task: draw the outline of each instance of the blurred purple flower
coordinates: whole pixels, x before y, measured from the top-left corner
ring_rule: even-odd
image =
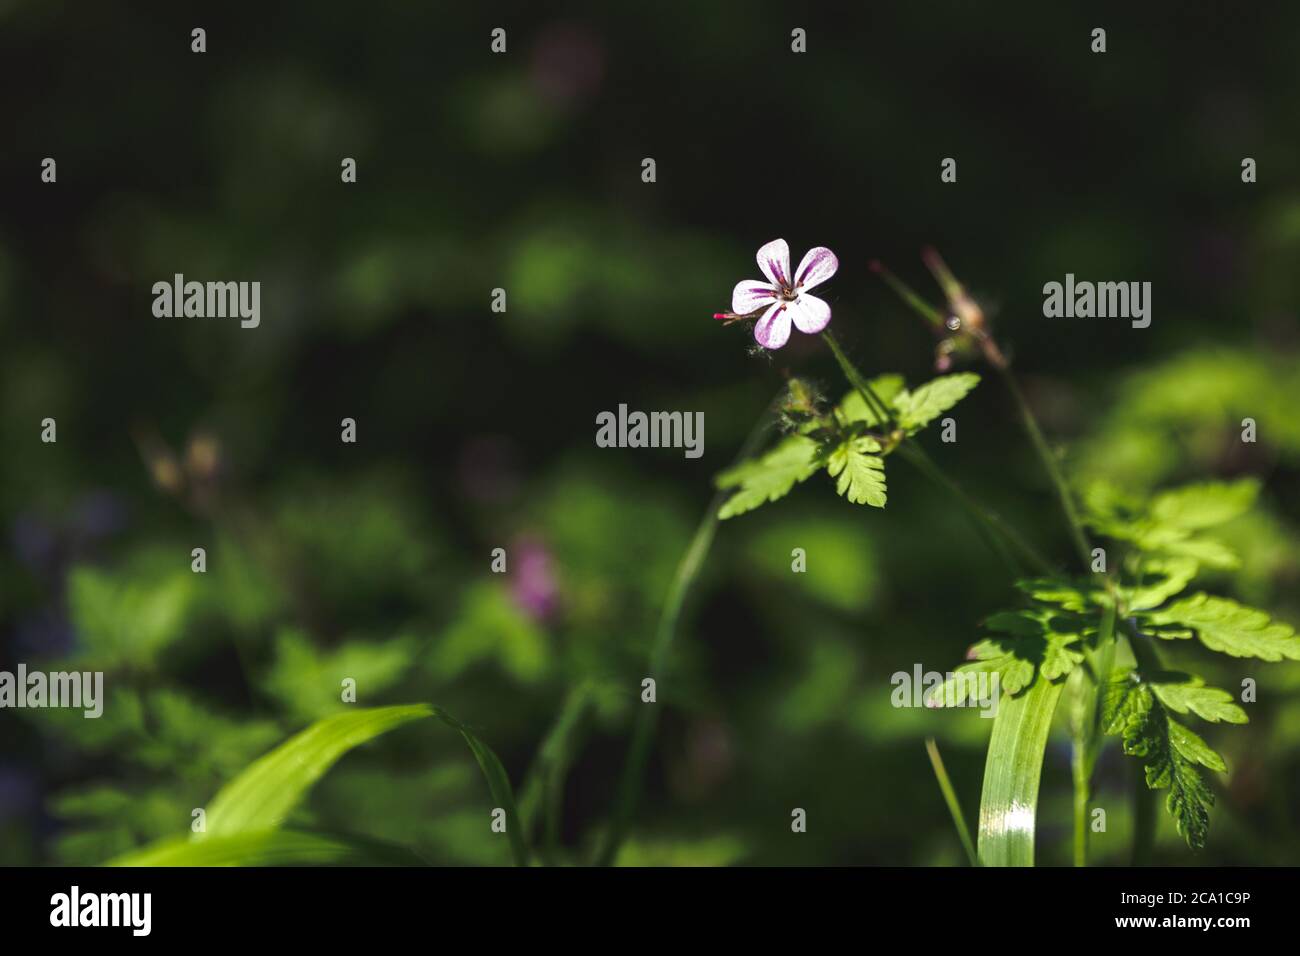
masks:
[[[558,607],[559,589],[553,567],[553,559],[551,553],[539,539],[528,537],[517,541],[512,548],[514,572],[511,576],[511,594],[517,605],[536,621],[542,622],[550,618]]]
[[[789,246],[783,238],[766,243],[757,253],[758,265],[768,281],[744,280],[734,287],[732,299],[732,313],[737,316],[745,316],[764,310],[754,329],[755,339],[764,348],[775,350],[785,345],[790,335],[791,324],[805,334],[814,334],[824,330],[831,318],[831,308],[825,301],[806,292],[833,277],[838,268],[838,258],[827,247],[815,247],[806,253],[796,271],[791,274]]]

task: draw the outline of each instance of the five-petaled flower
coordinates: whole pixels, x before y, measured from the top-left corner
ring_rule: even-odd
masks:
[[[787,342],[792,324],[802,332],[812,334],[822,331],[831,319],[831,308],[826,302],[806,291],[831,278],[838,269],[838,258],[827,247],[816,247],[808,251],[795,272],[791,275],[789,248],[784,239],[776,239],[762,246],[757,254],[758,265],[768,281],[746,280],[736,284],[732,298],[732,312],[737,318],[762,312],[754,328],[755,339],[764,349],[779,349]]]

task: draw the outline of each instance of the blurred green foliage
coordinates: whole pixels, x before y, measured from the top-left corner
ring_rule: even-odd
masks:
[[[420,9],[386,0],[359,19],[351,5],[265,3],[254,30],[231,10],[208,13],[209,54],[188,53],[189,16],[166,5],[0,3],[0,107],[12,133],[0,164],[0,583],[0,665],[103,669],[107,699],[102,719],[56,710],[0,712],[0,864],[97,863],[189,828],[191,815],[254,759],[316,718],[342,711],[340,681],[356,679],[361,706],[434,701],[479,730],[523,793],[567,695],[587,686],[554,830],[559,861],[585,860],[607,820],[660,604],[711,486],[789,370],[843,390],[831,357],[812,339],[756,358],[747,332],[710,321],[769,238],[832,246],[843,265],[827,288],[837,334],[864,370],[930,378],[934,343],[864,266],[878,256],[919,286],[918,246],[933,241],[979,295],[1080,488],[1101,478],[1134,495],[1189,480],[1259,476],[1262,502],[1223,531],[1242,562],[1207,583],[1300,622],[1300,357],[1300,192],[1294,134],[1300,9],[1277,11],[1267,27],[1235,12],[1113,10],[1105,69],[1085,52],[1091,13],[1023,4],[998,13],[955,5],[938,22],[925,6],[810,11],[808,56],[788,54],[789,14],[780,4],[577,7],[562,15],[525,4]],[[1012,583],[948,500],[900,462],[884,510],[853,508],[814,483],[719,530],[659,692],[663,715],[639,817],[618,861],[647,864],[961,864],[963,857],[921,743],[934,735],[969,814],[976,805],[990,723],[973,713],[891,707],[891,673],[947,669],[978,636],[976,621],[1011,600]],[[510,849],[487,826],[490,801],[472,757],[453,735],[393,734],[344,757],[289,822],[398,843],[437,863],[506,864]],[[1185,647],[1212,686],[1261,681],[1249,725],[1205,734],[1230,767],[1206,851],[1193,857],[1163,820],[1157,860],[1182,863],[1295,863],[1300,857],[1300,668],[1218,658]],[[963,401],[957,445],[924,439],[935,458],[1042,548],[1064,561],[1069,543],[1006,397],[991,379]],[[1153,327],[1042,320],[1040,287],[1063,274],[1154,282]],[[263,282],[262,327],[151,318],[149,286],[174,274]],[[705,412],[706,454],[595,448],[594,416],[619,405]],[[1069,747],[1059,732],[1048,747],[1039,842],[1045,863],[1069,859]],[[1131,829],[1128,765],[1113,749],[1102,757],[1095,800],[1109,812],[1096,861],[1126,862]],[[506,22],[512,53],[491,58],[486,37]],[[938,183],[938,159],[958,153],[959,186]],[[1260,183],[1239,183],[1240,156],[1259,157]],[[44,155],[59,157],[58,186],[37,181]],[[358,184],[338,183],[340,157],[358,157]],[[339,443],[342,417],[358,419],[358,444]],[[656,156],[659,182],[640,183],[639,160]],[[44,417],[58,419],[58,444],[38,442]],[[790,833],[791,808],[808,809],[808,833]],[[791,548],[807,550],[807,573],[789,573]],[[1239,442],[1243,417],[1257,420],[1258,443]],[[190,572],[193,547],[207,548],[207,574]],[[509,291],[504,316],[487,308],[495,287]],[[490,572],[495,547],[508,552],[508,573]]]

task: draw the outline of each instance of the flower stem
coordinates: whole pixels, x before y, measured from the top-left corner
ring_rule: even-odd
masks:
[[[1040,573],[1050,572],[1051,565],[1000,517],[980,505],[952,479],[945,474],[917,442],[907,439],[899,445],[900,454],[921,472],[954,497],[966,512],[981,538],[1001,557],[1015,576],[1020,577],[1021,570],[1016,560],[1002,542],[1007,541]],[[847,356],[833,334],[828,331],[821,334],[834,355],[850,385],[858,391],[870,410],[889,427],[893,427],[894,421],[888,407]]]
[[[849,359],[832,333],[825,330],[821,335],[830,348],[850,384],[859,392],[868,406],[884,425],[892,429],[894,422],[893,416],[885,402],[880,398],[871,385],[860,373]]]
[[[1077,554],[1085,571],[1091,564],[1091,547],[1074,502],[1073,497],[1057,459],[1048,445],[1041,429],[1008,364],[1004,361],[994,364],[1002,376],[1019,410],[1024,427],[1041,462],[1052,483],[1067,524]]]
[[[870,269],[880,275],[900,299],[926,320],[937,330],[941,332],[945,329],[944,317],[890,271],[883,266],[879,261],[873,260],[869,265]]]
[[[676,570],[663,606],[651,649],[647,676],[661,679],[688,591],[699,573],[712,543],[719,520],[717,516],[722,503],[731,492],[721,488],[710,502]],[[659,704],[641,704],[635,722],[628,754],[618,786],[614,811],[609,828],[595,858],[596,865],[607,866],[612,864],[629,828],[642,786],[658,718]],[[752,454],[762,440],[778,397],[756,423],[736,457],[736,461],[744,460]]]

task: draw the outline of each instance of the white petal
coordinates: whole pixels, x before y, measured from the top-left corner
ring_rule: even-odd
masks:
[[[791,322],[787,302],[777,302],[768,309],[755,326],[755,340],[763,347],[772,350],[781,348],[789,339],[791,328]]]
[[[787,288],[792,288],[790,265],[789,247],[784,239],[776,239],[762,246],[757,254],[757,261],[760,268],[769,281],[778,287]]]
[[[737,284],[733,291],[731,309],[734,314],[745,315],[770,305],[777,296],[777,289],[770,284],[754,280],[744,280]]]
[[[794,280],[795,288],[808,290],[830,279],[838,270],[838,259],[830,249],[825,247],[815,247],[807,252],[801,261]]]
[[[819,333],[827,326],[831,318],[831,308],[825,301],[815,296],[806,293],[800,295],[790,306],[789,310],[794,326],[802,332],[809,334]]]

